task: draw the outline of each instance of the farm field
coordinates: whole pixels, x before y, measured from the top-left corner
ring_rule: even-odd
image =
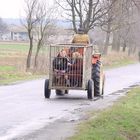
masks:
[[[48,52],[46,48],[44,48],[40,51],[39,66],[36,72],[35,73],[33,67],[32,67],[30,72],[26,72],[26,60],[28,52],[29,46],[29,44],[27,43],[8,42],[0,42],[0,84],[8,84],[16,81],[41,77],[47,74],[47,70],[45,70],[49,67],[45,67],[48,65]],[[128,57],[127,54],[121,53],[120,52],[118,56],[118,53],[108,52],[110,53],[106,56],[103,56],[102,58],[103,64],[105,67],[105,69],[116,67],[118,67],[134,63],[136,62],[136,58],[132,57]],[[35,50],[36,50],[36,45],[33,50],[32,65],[33,66]]]
[[[42,77],[43,74],[41,73],[36,73],[34,75],[32,69],[31,72],[26,72],[26,60],[28,52],[28,48],[29,48],[28,44],[16,43],[2,43],[4,42],[0,43],[0,84],[8,84],[17,81],[21,80],[32,79]],[[35,49],[34,47],[33,54],[35,53]]]

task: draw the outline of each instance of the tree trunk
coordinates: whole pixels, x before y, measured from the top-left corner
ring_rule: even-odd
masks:
[[[76,21],[76,17],[74,7],[74,0],[72,0],[72,4],[71,8],[73,9],[71,9],[72,15],[72,21],[74,32],[77,33]]]
[[[136,47],[137,49],[136,45],[134,45],[133,50],[133,55],[136,51]]]
[[[132,46],[129,46],[128,55],[129,56],[131,56],[132,52]]]
[[[109,44],[110,38],[110,32],[108,32],[106,33],[106,37],[105,46],[103,52],[104,55],[107,55],[108,51]]]
[[[33,43],[33,38],[30,38],[30,46],[27,58],[26,67],[27,72],[30,68],[31,66],[31,59],[32,55]]]
[[[113,37],[112,50],[119,52],[120,50],[120,42],[119,31],[115,31],[114,33],[113,31]]]
[[[109,44],[110,40],[110,32],[111,28],[110,21],[107,25],[107,29],[106,36],[105,46],[103,52],[104,55],[107,55],[108,51]]]
[[[38,57],[40,49],[40,48],[37,47],[37,50],[35,55],[34,68],[36,69],[38,65]]]
[[[40,39],[37,45],[37,48],[35,56],[34,67],[36,69],[38,65],[38,59],[39,53],[41,46],[42,39],[41,41]]]
[[[123,52],[127,51],[126,50],[126,46],[127,48],[126,42],[124,40],[123,47]]]

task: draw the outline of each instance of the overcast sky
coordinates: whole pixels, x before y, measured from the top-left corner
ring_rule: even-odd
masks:
[[[0,17],[3,18],[20,18],[21,16],[23,17],[24,15],[24,11],[23,13],[24,9],[23,11],[24,7],[24,0],[0,0]],[[49,3],[53,1],[54,0],[46,0],[46,2],[50,2]]]
[[[3,18],[18,18],[22,15],[20,14],[23,14],[23,6],[22,8],[23,5],[23,1],[25,0],[0,0],[0,17]]]

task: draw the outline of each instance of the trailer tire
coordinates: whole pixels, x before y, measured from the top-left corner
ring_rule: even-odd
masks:
[[[93,89],[94,83],[93,85],[93,80],[89,80],[88,82],[87,89],[87,95],[88,99],[93,99],[94,93],[93,95],[93,91],[94,87]]]
[[[49,80],[47,78],[45,81],[44,90],[44,94],[45,98],[50,98],[51,92],[51,90],[49,88]]]
[[[56,89],[55,91],[57,96],[63,96],[64,95],[63,90]]]
[[[65,94],[69,94],[69,91],[67,90],[65,90]]]

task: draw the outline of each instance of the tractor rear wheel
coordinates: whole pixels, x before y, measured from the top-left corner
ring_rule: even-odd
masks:
[[[44,94],[45,98],[50,98],[51,90],[49,88],[49,80],[47,78],[45,81],[44,90]]]
[[[94,96],[100,96],[100,95],[104,93],[102,93],[103,91],[103,77],[101,75],[101,62],[98,60],[95,65],[94,63],[92,66],[92,79],[94,82]]]

